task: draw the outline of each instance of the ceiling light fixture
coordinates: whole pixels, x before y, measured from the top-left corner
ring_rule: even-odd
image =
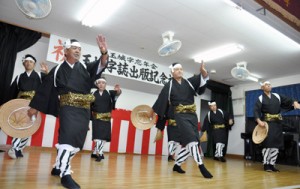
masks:
[[[82,25],[88,26],[90,27],[104,23],[109,17],[119,9],[124,2],[126,0],[94,0],[88,5],[84,11],[85,12],[84,16],[81,21]]]
[[[206,62],[221,58],[227,56],[240,52],[244,50],[244,48],[242,45],[238,44],[231,43],[233,44],[229,44],[222,46],[206,51],[199,54],[194,57],[194,61],[197,62],[201,63],[202,61]]]
[[[249,80],[257,82],[259,81],[259,79],[251,75],[250,75],[246,78]]]

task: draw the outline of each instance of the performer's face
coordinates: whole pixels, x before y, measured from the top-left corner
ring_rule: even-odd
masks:
[[[100,91],[104,91],[106,88],[106,82],[100,80],[100,81],[97,82],[97,86],[99,90]]]
[[[183,68],[181,67],[177,67],[179,68],[174,68],[173,73],[172,71],[172,75],[174,79],[182,78],[183,76]]]
[[[216,111],[217,110],[217,106],[215,105],[210,105],[209,107],[211,111]]]
[[[25,60],[23,63],[24,67],[26,71],[32,71],[33,70],[35,66],[35,62],[31,60]]]
[[[70,63],[74,63],[78,62],[81,56],[81,47],[73,46],[71,46],[71,47],[65,50],[65,52],[66,60]]]
[[[272,88],[271,84],[266,84],[262,86],[262,90],[265,92],[271,92]]]

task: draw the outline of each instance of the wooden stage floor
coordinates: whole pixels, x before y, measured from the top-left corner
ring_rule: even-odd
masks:
[[[90,156],[90,152],[84,151],[77,154],[72,161],[73,178],[80,184],[82,189],[109,189],[122,188],[157,189],[178,188],[183,189],[204,188],[241,189],[245,188],[250,189],[258,189],[281,188],[287,189],[300,188],[300,168],[296,166],[277,165],[281,172],[277,173],[263,172],[261,163],[249,161],[232,157],[228,157],[226,163],[218,162],[208,158],[204,159],[206,166],[213,175],[213,179],[204,179],[198,169],[194,160],[190,157],[182,167],[186,172],[186,174],[179,174],[172,171],[173,162],[168,162],[166,156],[141,155],[123,154],[105,153],[105,159],[101,162],[96,162]],[[15,160],[10,159],[6,153],[0,153],[0,189],[16,189],[14,188],[27,189],[64,188],[60,184],[60,178],[49,175],[56,156],[56,150],[52,148],[26,147],[23,158]]]

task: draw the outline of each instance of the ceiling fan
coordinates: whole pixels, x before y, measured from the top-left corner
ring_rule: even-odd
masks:
[[[163,42],[163,44],[159,47],[158,52],[159,55],[162,56],[168,56],[173,54],[177,52],[180,48],[182,44],[180,40],[173,40],[174,32],[170,31],[167,31],[162,34]]]
[[[245,81],[247,80],[251,80],[257,82],[258,82],[259,79],[252,74],[250,72],[246,67],[247,67],[247,62],[239,62],[236,67],[234,67],[231,71],[231,75],[235,78],[239,80]]]
[[[50,0],[15,0],[16,3],[18,7],[24,15],[25,14],[28,18],[35,19],[40,19],[46,17],[51,11],[52,6]]]

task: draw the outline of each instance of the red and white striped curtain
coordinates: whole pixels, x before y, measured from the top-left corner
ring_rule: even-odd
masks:
[[[109,152],[113,152],[135,154],[146,154],[167,155],[168,153],[167,144],[168,146],[167,135],[167,131],[165,128],[163,140],[154,143],[154,139],[156,134],[156,130],[155,126],[148,130],[140,130],[135,128],[130,121],[130,117],[131,111],[119,109],[117,109],[112,112],[112,138],[111,142],[105,144],[104,151]],[[35,134],[30,137],[28,144],[30,146],[54,147],[58,140],[58,136],[59,122],[58,118],[48,115],[42,114],[42,121],[41,125],[39,129]],[[92,150],[93,148],[92,133],[90,129],[87,134],[86,140],[84,146],[83,150]],[[0,131],[1,141],[7,144],[11,144],[12,138]],[[90,128],[92,128],[91,123],[90,121]]]

